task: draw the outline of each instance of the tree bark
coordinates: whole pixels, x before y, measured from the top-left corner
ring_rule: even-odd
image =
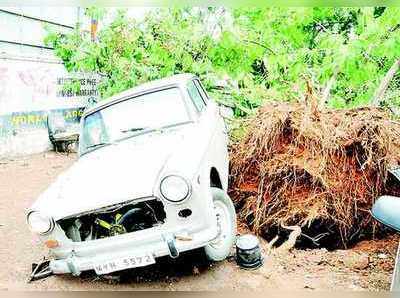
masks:
[[[336,78],[338,73],[338,69],[336,68],[332,76],[328,82],[323,92],[321,101],[320,102],[320,108],[324,107],[323,106],[328,104],[330,96],[330,92],[336,80]]]
[[[400,58],[393,63],[393,64],[382,80],[374,95],[372,103],[373,106],[379,106],[380,103],[391,81],[398,70],[399,70],[400,66]]]

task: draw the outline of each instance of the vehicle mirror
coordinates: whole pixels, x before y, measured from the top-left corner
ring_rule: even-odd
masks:
[[[384,224],[400,232],[400,198],[393,196],[382,196],[377,199],[372,208],[372,214],[375,219]]]

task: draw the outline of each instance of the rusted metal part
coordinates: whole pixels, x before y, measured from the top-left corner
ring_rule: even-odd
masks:
[[[236,242],[236,261],[239,266],[244,269],[257,269],[263,265],[263,258],[259,241],[257,237],[253,235],[249,234],[239,236]]]
[[[71,152],[70,146],[78,142],[79,138],[79,126],[75,125],[67,124],[61,115],[48,115],[47,122],[49,138],[54,147],[57,152]]]

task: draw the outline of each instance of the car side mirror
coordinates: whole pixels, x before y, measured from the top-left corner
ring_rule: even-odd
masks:
[[[393,196],[382,196],[377,199],[372,208],[372,214],[375,219],[384,224],[400,232],[400,198]]]

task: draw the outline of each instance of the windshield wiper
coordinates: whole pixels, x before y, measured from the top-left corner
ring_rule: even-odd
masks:
[[[159,127],[133,127],[135,128],[121,130],[121,132],[126,133],[132,132],[131,134],[127,134],[127,136],[120,139],[118,141],[141,135],[155,131],[163,131],[163,128]]]
[[[120,131],[123,132],[135,132],[133,133],[128,135],[118,140],[119,143],[119,141],[134,137],[148,133],[153,132],[163,132],[167,129],[171,128],[185,124],[191,123],[194,121],[183,121],[185,122],[181,122],[169,125],[156,127],[137,127],[130,129],[125,129]]]
[[[149,128],[147,127],[132,127],[134,128],[122,129],[121,131],[122,133],[133,132],[144,130]]]

